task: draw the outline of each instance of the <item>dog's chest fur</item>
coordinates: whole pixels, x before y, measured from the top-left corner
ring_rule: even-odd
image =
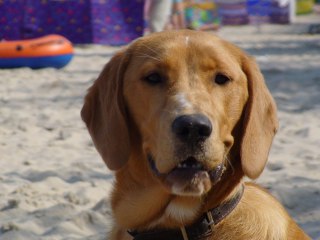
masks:
[[[153,221],[149,224],[149,228],[152,228],[156,226],[164,226],[168,224],[168,219],[169,221],[178,222],[189,222],[196,218],[199,213],[201,206],[201,204],[199,203],[195,205],[189,206],[182,205],[175,201],[171,201],[168,205],[161,216]]]

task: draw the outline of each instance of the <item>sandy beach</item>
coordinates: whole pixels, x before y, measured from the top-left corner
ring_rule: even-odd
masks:
[[[110,227],[110,211],[108,197],[112,184],[112,174],[104,164],[94,147],[80,115],[84,95],[105,64],[119,48],[95,45],[75,46],[75,57],[69,65],[60,70],[50,69],[33,70],[26,68],[0,71],[0,240],[74,240],[78,239],[103,240]],[[283,26],[266,25],[259,28],[252,26],[222,28],[217,34],[237,44],[256,58],[262,70],[268,85],[277,103],[280,122],[280,128],[274,142],[266,169],[257,182],[271,191],[284,205],[293,217],[313,239],[320,239],[320,35],[306,35],[307,25],[301,21],[299,25]]]

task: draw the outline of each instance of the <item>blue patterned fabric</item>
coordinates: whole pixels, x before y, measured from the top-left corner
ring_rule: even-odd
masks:
[[[144,0],[138,0],[63,0],[59,1],[53,0],[7,0],[5,1],[0,1],[0,39],[15,40],[32,38],[54,33],[59,34],[64,36],[74,43],[96,43],[114,45],[120,45],[125,44],[138,37],[142,36],[144,27],[143,14],[143,10]]]

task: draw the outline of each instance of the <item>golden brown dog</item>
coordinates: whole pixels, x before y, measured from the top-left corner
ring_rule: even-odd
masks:
[[[245,176],[255,180],[264,169],[272,141],[278,125],[275,104],[264,82],[263,77],[256,63],[237,47],[208,33],[187,31],[157,33],[137,40],[112,58],[87,94],[82,111],[82,117],[86,124],[96,147],[108,167],[115,171],[116,180],[112,196],[112,205],[114,224],[112,232],[108,239],[116,240],[133,239],[184,239],[259,240],[310,239],[290,217],[282,206],[269,193],[252,183],[243,184],[241,179]]]

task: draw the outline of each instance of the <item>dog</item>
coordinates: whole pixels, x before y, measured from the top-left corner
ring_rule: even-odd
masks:
[[[107,166],[115,172],[115,181],[111,199],[113,218],[113,226],[108,240],[179,239],[259,240],[310,239],[288,214],[282,205],[265,190],[253,183],[244,183],[243,178],[256,179],[264,169],[272,141],[278,127],[275,102],[266,86],[262,75],[255,61],[238,47],[209,33],[187,30],[179,30],[152,34],[138,39],[113,56],[86,95],[81,113],[96,148]]]

